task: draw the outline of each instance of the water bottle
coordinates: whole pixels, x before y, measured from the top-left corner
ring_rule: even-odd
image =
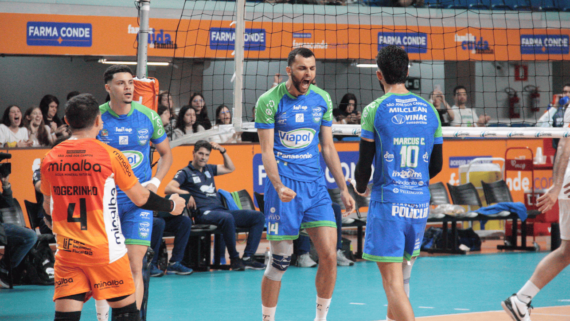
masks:
[[[264,258],[264,263],[267,267],[267,265],[270,261],[270,256],[271,256],[270,252],[270,248],[268,247],[267,247],[264,255],[265,259]]]

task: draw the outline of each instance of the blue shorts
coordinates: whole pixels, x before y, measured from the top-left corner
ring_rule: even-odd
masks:
[[[145,210],[139,208],[129,200],[119,199],[119,214],[121,222],[121,227],[125,240],[125,244],[129,245],[130,244],[150,246],[153,222],[153,211]]]
[[[292,201],[285,203],[280,200],[277,192],[268,178],[266,178],[265,185],[264,207],[267,226],[267,239],[275,241],[280,240],[293,240],[298,239],[300,228],[310,228],[324,226],[336,228],[336,222],[331,200],[323,177],[312,182],[305,182],[293,180],[287,177],[281,176],[281,180],[284,185],[296,192],[296,196]]]
[[[403,259],[409,260],[413,257],[419,256],[421,244],[423,237],[429,213],[429,203],[413,204],[407,204],[371,201],[368,212],[363,259],[379,262],[403,262]]]

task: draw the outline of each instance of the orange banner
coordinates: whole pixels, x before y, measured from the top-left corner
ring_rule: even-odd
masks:
[[[507,147],[528,147],[535,151],[537,147],[543,147],[544,140],[540,139],[513,139],[509,140],[499,139],[491,140],[446,140],[443,145],[444,157],[443,171],[431,181],[455,184],[459,184],[459,166],[476,157],[497,157],[504,158]],[[233,145],[224,145],[237,168],[232,174],[216,177],[216,186],[227,191],[234,191],[245,189],[253,196],[253,191],[258,189],[263,182],[264,172],[262,165],[258,160],[261,150],[259,144],[247,144]],[[23,200],[36,201],[32,182],[33,166],[39,166],[39,161],[49,151],[45,149],[28,149],[20,150],[15,149],[7,151],[12,154],[12,174],[10,178],[14,195],[23,207]],[[164,187],[171,181],[178,170],[188,165],[192,158],[193,146],[180,146],[173,149],[174,162],[158,191],[160,195],[164,195]],[[355,165],[358,158],[358,142],[353,142],[335,144],[340,156],[342,168],[346,178],[353,178]],[[533,185],[530,172],[509,172],[506,179],[512,192],[514,200],[523,202],[524,196],[523,191]],[[536,188],[544,189],[552,186],[551,171],[541,170],[535,172],[534,181]],[[212,152],[209,164],[223,164],[223,157],[217,152]],[[509,158],[521,157],[525,153],[511,152]],[[325,172],[327,184],[331,183],[332,178],[328,172]],[[156,152],[155,160],[159,157]]]
[[[411,27],[405,26],[297,23],[246,22],[245,47],[245,59],[284,59],[294,47],[305,47],[313,49],[318,59],[374,59],[380,47],[392,44],[403,46],[414,60],[465,60],[482,61],[565,60],[570,58],[569,43],[570,29],[509,29],[461,27]],[[115,17],[0,13],[0,30],[6,30],[0,43],[0,53],[18,55],[136,56],[138,26],[136,17]],[[232,21],[206,20],[150,19],[150,28],[148,56],[169,57],[233,59],[235,34]]]

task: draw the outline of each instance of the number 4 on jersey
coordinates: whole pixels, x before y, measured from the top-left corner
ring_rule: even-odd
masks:
[[[69,203],[67,214],[67,222],[72,223],[80,222],[81,230],[87,230],[87,220],[86,199],[84,198],[80,198],[80,217],[78,218],[73,217],[73,215],[75,211],[75,207],[76,203]]]

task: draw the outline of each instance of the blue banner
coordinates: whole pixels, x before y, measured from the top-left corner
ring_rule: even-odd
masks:
[[[264,193],[266,173],[262,161],[262,154],[255,154],[253,158],[253,183],[254,191],[260,193]],[[346,180],[354,178],[354,172],[359,156],[359,152],[355,151],[350,152],[338,152],[344,176]],[[338,187],[337,186],[334,178],[326,166],[324,159],[320,156],[320,162],[324,172],[328,190]]]
[[[569,54],[569,35],[520,35],[520,48],[521,54]]]
[[[234,50],[235,46],[235,28],[211,28],[209,32],[209,41],[211,50]],[[245,29],[244,41],[244,49],[247,51],[265,51],[266,47],[266,33],[265,29]]]
[[[26,35],[27,33],[27,46],[47,46],[70,47],[92,47],[93,32],[92,25],[87,23],[70,23],[48,22],[30,22],[27,23]]]
[[[378,50],[390,45],[394,45],[402,47],[409,53],[427,53],[428,45],[428,37],[426,33],[404,32],[378,32]]]

